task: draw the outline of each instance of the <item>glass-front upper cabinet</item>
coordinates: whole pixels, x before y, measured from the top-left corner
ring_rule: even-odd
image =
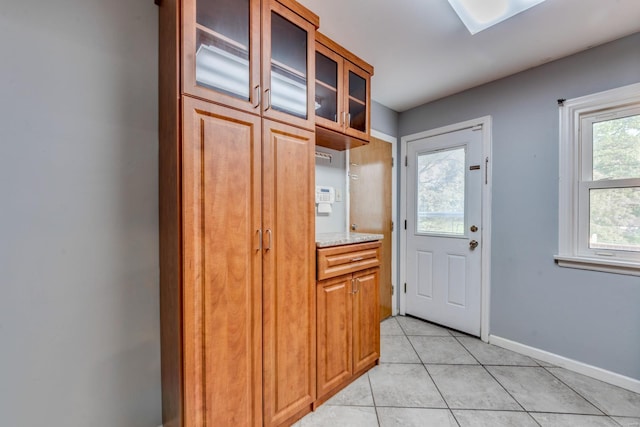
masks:
[[[264,2],[263,11],[263,68],[262,78],[263,94],[263,116],[313,129],[315,118],[315,110],[313,106],[315,88],[312,84],[315,80],[315,31],[318,21],[316,16],[307,11],[310,19],[305,19],[282,4],[273,0]]]
[[[183,92],[195,96],[259,114],[260,100],[260,0],[185,0],[183,4]]]
[[[316,64],[315,99],[316,123],[318,127],[317,138],[317,144],[336,149],[344,149],[368,143],[370,138],[370,81],[373,74],[373,67],[365,62],[319,32],[316,35]],[[336,131],[338,135],[328,131]]]

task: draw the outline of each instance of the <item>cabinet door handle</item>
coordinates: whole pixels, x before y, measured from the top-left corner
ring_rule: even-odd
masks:
[[[357,277],[355,280],[355,282],[357,285],[357,287],[354,293],[354,294],[359,292],[360,290],[360,281]]]
[[[267,100],[267,104],[265,108],[265,111],[269,110],[271,107],[271,89],[269,88],[270,89],[266,89],[265,92]]]
[[[254,108],[259,108],[261,104],[261,94],[260,85],[256,85],[254,89],[255,103]]]
[[[342,127],[346,127],[347,123],[346,122],[346,113],[347,115],[346,111],[343,111],[342,116]]]
[[[356,262],[364,260],[364,257],[355,257],[357,258],[353,258],[352,257],[351,262]]]
[[[348,112],[347,117],[346,127],[350,127],[351,118],[351,114],[349,113]]]
[[[262,229],[258,229],[260,230],[257,230],[258,238],[258,248],[257,250],[258,252],[262,250],[263,244],[263,234]]]
[[[271,249],[272,237],[272,231],[271,229],[267,229],[266,231],[266,235],[267,233],[269,237],[268,241],[268,245],[265,247],[265,251],[269,251]]]

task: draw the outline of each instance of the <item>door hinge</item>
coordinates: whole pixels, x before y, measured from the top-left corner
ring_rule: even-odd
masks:
[[[408,156],[405,156],[405,166],[408,166]]]
[[[407,220],[404,220],[404,229],[407,230]]]
[[[394,159],[392,156],[391,160],[391,164],[392,168],[393,168],[395,164]]]
[[[394,223],[392,220],[391,225],[391,230],[393,233],[394,229]]]
[[[391,285],[391,293],[393,296],[394,293],[394,289],[395,291],[394,286],[395,285]]]
[[[404,292],[406,295],[407,291],[407,283],[404,283]]]

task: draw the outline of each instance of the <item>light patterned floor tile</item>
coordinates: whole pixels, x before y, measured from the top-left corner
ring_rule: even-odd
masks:
[[[428,364],[479,364],[474,357],[453,337],[410,336],[409,339],[413,345],[423,363]]]
[[[380,427],[459,427],[450,411],[446,409],[401,408],[381,407],[377,409],[380,423]]]
[[[602,415],[600,411],[580,396],[549,373],[544,368],[526,367],[487,366],[486,368],[527,411],[565,413],[589,414]]]
[[[468,410],[452,410],[453,413],[461,427],[538,427],[538,425],[530,415],[525,412],[503,411]]]
[[[640,417],[640,395],[624,389],[603,382],[568,370],[561,368],[548,368],[548,371],[565,383],[601,410],[608,415],[632,417]]]

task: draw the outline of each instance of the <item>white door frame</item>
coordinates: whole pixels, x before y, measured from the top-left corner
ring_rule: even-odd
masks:
[[[392,316],[398,315],[398,296],[400,287],[396,284],[398,262],[397,230],[399,229],[397,217],[398,208],[397,185],[397,138],[393,136],[383,133],[372,128],[369,134],[373,137],[392,144],[391,148],[392,152],[392,183],[391,187],[392,191],[392,221],[394,225],[391,236],[392,240],[391,280],[393,288],[392,299]],[[346,181],[346,194],[348,195],[350,183],[349,174],[350,165],[349,150],[346,150],[346,168],[347,172]],[[346,218],[345,231],[350,232],[350,214],[349,197],[346,197]]]
[[[401,137],[401,157],[403,164],[401,176],[400,213],[403,223],[400,229],[400,252],[403,258],[399,265],[402,288],[398,293],[400,297],[400,314],[404,315],[406,310],[406,295],[404,291],[406,280],[406,264],[403,260],[407,256],[401,252],[406,251],[407,231],[404,226],[407,216],[407,192],[406,159],[409,142],[482,125],[482,158],[486,160],[482,168],[486,179],[482,187],[481,206],[482,223],[481,228],[481,255],[482,259],[481,270],[481,321],[480,328],[481,340],[489,342],[490,298],[491,213],[492,181],[492,159],[491,155],[492,143],[492,119],[490,115],[479,118],[426,131]]]

